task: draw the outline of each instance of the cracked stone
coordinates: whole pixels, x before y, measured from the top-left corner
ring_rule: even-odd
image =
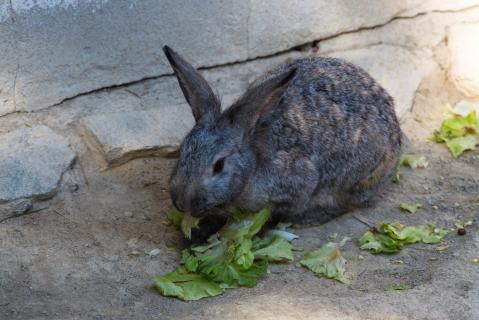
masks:
[[[436,0],[384,1],[379,5],[374,2],[363,1],[355,6],[346,0],[336,1],[312,0],[302,1],[300,5],[293,1],[225,1],[215,0],[202,3],[191,1],[157,1],[153,0],[135,1],[125,0],[107,1],[101,0],[79,1],[26,1],[14,0],[0,4],[0,31],[2,59],[0,65],[0,115],[18,111],[31,111],[43,109],[84,93],[152,78],[171,73],[171,69],[161,52],[161,45],[168,44],[190,59],[195,66],[209,67],[232,63],[261,56],[271,56],[304,44],[390,23],[394,18],[406,15],[415,15],[442,10],[461,10],[478,4],[479,0],[440,1]]]
[[[294,1],[286,1],[252,1],[251,5],[248,29],[249,33],[249,56],[254,57],[267,55],[275,52],[284,51],[299,45],[318,40],[331,38],[343,33],[354,33],[359,30],[387,24],[397,17],[418,15],[439,10],[444,11],[460,10],[479,4],[479,0],[467,0],[445,1],[438,0],[384,1],[378,2],[361,1],[353,3],[347,0],[331,1],[307,0],[301,1],[301,5]]]
[[[479,29],[479,24],[463,24],[454,26],[449,29],[448,40],[448,47],[450,55],[450,70],[449,74],[452,81],[460,92],[471,98],[479,98],[479,43],[478,39]]]
[[[184,137],[194,124],[194,121],[189,108],[186,104],[171,106],[149,111],[139,111],[103,114],[96,115],[85,118],[80,121],[80,127],[85,134],[87,141],[96,146],[103,152],[105,159],[110,166],[117,166],[135,158],[150,156],[169,156],[175,153],[178,149],[179,145]]]
[[[320,41],[318,45],[319,52],[323,53],[334,52],[382,44],[387,44],[399,46],[420,53],[426,57],[430,57],[433,53],[434,48],[441,43],[447,35],[447,31],[450,26],[463,23],[477,22],[479,15],[479,2],[478,5],[469,9],[458,12],[434,12],[409,18],[398,18],[381,27],[372,28],[350,33],[346,33],[330,39]]]
[[[67,139],[55,133],[49,128],[45,126],[37,126],[30,128],[21,128],[9,133],[5,134],[0,137],[0,203],[30,198],[37,199],[46,199],[51,197],[57,192],[60,181],[63,174],[72,164],[75,158],[75,154],[70,148]]]

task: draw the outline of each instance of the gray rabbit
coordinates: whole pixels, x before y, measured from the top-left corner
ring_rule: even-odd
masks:
[[[281,65],[257,79],[234,104],[221,113],[220,102],[204,78],[176,52],[165,45],[164,51],[174,71],[186,99],[191,107],[196,124],[181,145],[179,159],[170,179],[170,191],[174,205],[179,209],[203,218],[194,240],[201,241],[222,226],[229,212],[239,209],[257,211],[267,206],[271,207],[273,220],[284,220],[297,223],[325,222],[355,207],[368,205],[375,194],[391,177],[397,165],[401,147],[401,131],[395,114],[393,100],[385,90],[361,68],[339,59],[323,57],[305,58]]]

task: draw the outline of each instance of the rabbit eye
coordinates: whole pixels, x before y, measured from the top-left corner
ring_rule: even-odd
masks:
[[[217,160],[214,165],[213,168],[213,175],[215,175],[221,173],[224,167],[224,158],[220,158],[222,159]]]

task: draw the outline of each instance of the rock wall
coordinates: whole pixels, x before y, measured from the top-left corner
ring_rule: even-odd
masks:
[[[91,158],[101,158],[105,168],[121,165],[137,157],[154,156],[171,156],[194,121],[160,48],[166,43],[180,52],[197,66],[220,94],[225,105],[235,99],[253,79],[271,67],[288,59],[313,55],[332,55],[352,61],[369,71],[395,98],[398,116],[404,117],[413,104],[416,90],[425,77],[438,68],[447,70],[451,80],[461,93],[470,98],[478,98],[479,71],[477,31],[479,24],[479,0],[339,1],[307,0],[300,1],[166,0],[2,0],[0,4],[0,120],[0,202],[11,212],[13,203],[23,203],[25,199],[41,199],[53,196],[60,186],[63,172],[74,165],[74,154],[85,153]],[[49,141],[53,144],[51,153],[43,148]]]

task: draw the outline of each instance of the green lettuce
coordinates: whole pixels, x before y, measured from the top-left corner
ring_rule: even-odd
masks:
[[[187,239],[191,239],[191,230],[194,228],[198,228],[200,218],[196,218],[191,216],[190,214],[186,213],[180,211],[173,207],[167,214],[167,218],[170,223],[181,230]]]
[[[412,168],[412,169],[425,168],[428,166],[428,162],[425,156],[420,155],[408,154],[402,154],[400,158],[400,162],[399,160],[400,165]]]
[[[381,253],[394,253],[399,251],[406,245],[421,242],[429,244],[439,243],[441,240],[448,232],[447,230],[438,228],[430,224],[414,226],[405,226],[399,223],[387,224],[389,223],[382,223],[379,230],[372,228],[363,235],[358,241],[359,249],[368,250],[374,254]]]
[[[428,166],[428,162],[425,156],[420,155],[408,154],[404,154],[400,156],[400,157],[398,165],[392,179],[393,182],[397,183],[400,181],[402,173],[400,169],[401,167],[402,166],[409,167],[413,169],[422,169],[427,167]]]
[[[180,269],[162,276],[158,275],[154,277],[156,290],[157,289],[162,295],[174,297],[185,301],[196,300],[206,297],[221,295],[225,291],[221,286],[199,274],[190,273],[184,268],[178,268]]]
[[[433,141],[439,143],[445,143],[452,155],[457,158],[467,150],[473,150],[479,143],[479,119],[474,110],[465,116],[459,115],[455,115],[450,119],[444,120],[441,125],[440,129],[435,131],[433,137],[429,138]]]
[[[337,280],[345,284],[349,283],[349,280],[345,274],[346,270],[345,268],[346,260],[341,256],[340,247],[343,246],[347,239],[346,238],[340,243],[329,242],[323,245],[319,248],[306,254],[300,262],[300,264],[318,275]]]
[[[410,213],[416,213],[418,209],[423,207],[422,204],[418,203],[412,204],[411,204],[404,203],[400,204],[400,209],[404,211],[406,211]]]
[[[167,275],[154,277],[156,287],[162,295],[175,297],[184,300],[194,300],[220,294],[227,288],[252,287],[256,285],[259,279],[266,275],[269,262],[275,262],[292,261],[293,257],[291,244],[279,236],[275,235],[262,238],[256,236],[264,224],[268,221],[270,214],[270,209],[264,209],[255,214],[242,212],[236,213],[226,225],[216,234],[210,237],[206,244],[182,250],[181,267],[176,271]]]
[[[463,153],[468,150],[474,150],[477,145],[479,144],[479,139],[475,136],[469,135],[467,136],[459,137],[451,139],[446,141],[446,144],[450,151],[452,155],[456,158],[457,158]]]
[[[264,239],[256,238],[253,242],[253,248],[252,246],[253,254],[255,259],[265,260],[269,262],[282,262],[293,261],[292,247],[290,243],[279,235],[274,235],[268,239]]]

